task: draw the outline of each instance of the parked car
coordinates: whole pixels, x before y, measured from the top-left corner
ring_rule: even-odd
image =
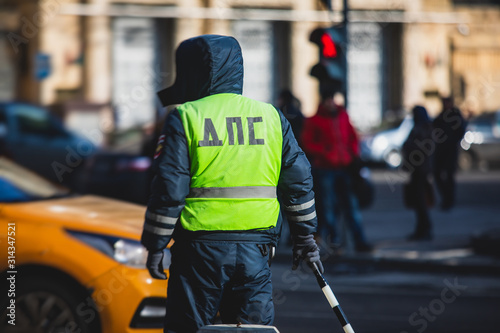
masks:
[[[400,166],[402,162],[402,146],[407,138],[413,127],[413,118],[407,115],[397,127],[379,132],[372,136],[368,136],[361,139],[361,158],[366,162],[384,164],[392,168],[396,168]]]
[[[166,281],[152,279],[145,267],[147,252],[140,242],[145,207],[138,205],[91,195],[75,195],[66,189],[51,183],[4,157],[0,157],[0,243],[4,245],[0,254],[0,278],[4,293],[0,298],[1,311],[0,332],[68,332],[99,333],[132,332],[137,333],[162,332],[163,320],[165,313]],[[163,265],[168,269],[170,258],[169,252],[166,248]],[[15,318],[15,326],[8,323]],[[9,308],[13,301],[16,309]]]
[[[123,153],[118,153],[101,149],[89,140],[74,133],[65,128],[60,120],[55,117],[45,108],[31,104],[14,102],[0,103],[0,155],[5,155],[19,164],[35,172],[48,180],[59,183],[79,192],[95,194],[142,204],[147,201],[150,181],[148,171],[152,158]]]
[[[66,129],[60,121],[44,108],[31,104],[16,102],[0,102],[0,154],[7,156],[19,164],[37,173],[45,178],[75,188],[77,185],[79,176],[86,159],[96,151],[96,147],[92,142],[73,133]]]
[[[129,154],[114,152],[98,152],[89,158],[86,164],[82,179],[83,184],[81,190],[85,192],[127,201],[140,204],[146,204],[149,197],[149,190],[152,177],[150,170],[152,162],[152,158],[145,156],[140,156]]]
[[[467,127],[466,132],[460,144],[462,150],[459,159],[459,167],[463,170],[468,170],[476,168],[483,169],[496,165],[500,165],[500,110],[497,111],[484,113],[470,120]]]
[[[493,112],[486,112],[470,120],[467,125],[466,132],[460,144],[461,150],[459,156],[458,165],[461,170],[469,170],[477,168],[484,170],[492,166],[500,165],[500,110]],[[393,168],[397,168],[401,165],[402,161],[401,149],[413,126],[413,121],[411,117],[406,117],[397,128],[382,131],[374,135],[363,138],[361,142],[361,157],[365,162],[381,163]]]

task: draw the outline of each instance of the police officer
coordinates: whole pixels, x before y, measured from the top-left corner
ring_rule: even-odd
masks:
[[[166,304],[165,332],[189,333],[214,322],[218,311],[224,323],[242,323],[271,325],[274,318],[272,295],[271,274],[268,262],[271,248],[277,244],[281,227],[280,205],[276,197],[279,190],[290,226],[293,242],[293,270],[302,262],[316,262],[322,271],[318,248],[313,237],[317,223],[310,165],[294,138],[290,125],[282,113],[271,105],[253,100],[242,96],[243,74],[243,61],[240,46],[234,38],[226,36],[204,35],[183,41],[176,51],[176,81],[172,86],[158,93],[163,105],[181,104],[168,115],[158,143],[153,165],[155,176],[152,183],[141,242],[148,250],[147,268],[154,279],[167,279],[162,265],[163,251],[173,236],[175,242],[171,249],[172,257]]]

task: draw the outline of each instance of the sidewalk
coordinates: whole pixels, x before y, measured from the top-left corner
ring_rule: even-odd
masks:
[[[431,218],[433,222],[434,236],[430,241],[414,242],[406,241],[406,236],[412,232],[415,221],[414,212],[405,208],[402,203],[402,184],[405,180],[404,176],[390,171],[379,170],[371,173],[376,187],[376,198],[373,206],[361,212],[367,237],[376,247],[372,253],[356,253],[348,241],[341,255],[336,255],[327,249],[322,250],[322,261],[337,271],[369,271],[381,269],[391,270],[426,271],[450,271],[455,273],[500,275],[500,254],[477,254],[472,247],[471,239],[474,234],[500,227],[500,172],[496,171],[486,174],[474,173],[457,175],[457,206],[450,211],[441,211],[436,207],[431,210]],[[278,247],[276,260],[291,260],[291,248],[282,244]]]

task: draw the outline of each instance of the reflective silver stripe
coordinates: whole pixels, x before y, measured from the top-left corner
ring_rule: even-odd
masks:
[[[243,186],[239,187],[213,187],[195,188],[191,188],[188,198],[255,198],[271,198],[273,199],[277,197],[276,192],[276,187],[270,186]]]
[[[313,211],[315,212],[306,215],[292,216],[287,216],[288,220],[298,222],[307,221],[311,220],[316,217],[316,211]]]
[[[315,199],[313,199],[303,204],[289,206],[285,206],[285,210],[289,211],[290,212],[294,212],[306,209],[312,207],[315,203]]]
[[[169,229],[152,226],[148,224],[144,224],[144,230],[158,235],[167,236],[172,235],[174,229]]]
[[[148,211],[146,213],[146,218],[152,220],[156,222],[163,223],[169,225],[175,225],[178,219],[179,218],[174,218],[166,216],[164,216],[152,213]]]

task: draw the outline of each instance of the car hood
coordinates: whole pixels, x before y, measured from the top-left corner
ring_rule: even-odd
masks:
[[[29,223],[40,223],[58,225],[67,229],[118,236],[139,240],[142,232],[142,228],[144,219],[145,207],[138,205],[97,196],[86,195],[24,203],[5,204],[3,213],[8,216],[17,221],[24,220]]]
[[[379,137],[384,137],[389,143],[390,141],[391,146],[395,146],[398,147],[402,145],[407,138],[413,126],[413,122],[406,122],[398,127],[380,132],[375,135],[374,138],[375,139]]]
[[[390,141],[393,139],[397,138],[400,136],[399,133],[398,128],[393,129],[387,130],[377,133],[378,134],[374,135],[374,138],[380,137],[384,137]]]

